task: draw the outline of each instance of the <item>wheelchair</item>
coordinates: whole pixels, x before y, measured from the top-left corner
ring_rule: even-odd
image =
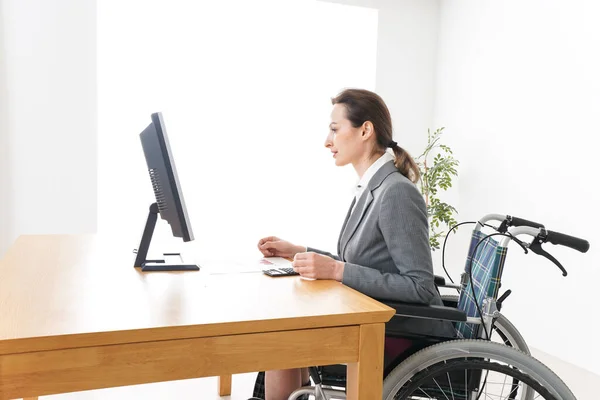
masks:
[[[453,287],[459,291],[458,297],[446,298],[444,306],[419,305],[376,299],[396,310],[396,314],[386,325],[386,338],[410,339],[413,344],[410,349],[385,361],[383,375],[383,400],[465,400],[494,399],[527,400],[539,399],[554,400],[576,400],[575,396],[555,373],[530,355],[526,344],[519,332],[499,311],[510,290],[499,297],[500,284],[509,242],[514,241],[526,252],[531,251],[547,258],[558,266],[565,277],[568,273],[559,262],[541,247],[545,243],[565,246],[586,253],[590,246],[586,240],[548,230],[541,224],[509,216],[490,214],[478,221],[473,232],[460,285],[446,284],[445,279],[438,276],[435,282],[441,287]],[[331,365],[308,368],[315,386],[306,386],[293,391],[288,400],[294,400],[314,396],[315,400],[346,399],[346,365]],[[455,337],[414,336],[394,329],[394,320],[396,316],[453,321],[456,333]],[[501,344],[490,340],[494,332],[501,336]],[[486,223],[492,220],[502,222],[498,228]],[[517,237],[523,235],[533,238],[526,243]],[[488,235],[481,229],[487,226],[495,231]],[[504,236],[499,241],[493,236]]]

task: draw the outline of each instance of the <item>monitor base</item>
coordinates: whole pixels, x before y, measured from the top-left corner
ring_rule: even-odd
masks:
[[[142,264],[141,272],[145,272],[166,271],[199,271],[200,269],[198,265],[184,263],[179,253],[164,253],[165,259],[163,260],[148,260]]]
[[[141,267],[141,271],[145,272],[156,271],[200,271],[199,265],[184,263],[180,253],[164,253],[165,260],[148,260],[146,259],[158,217],[159,211],[157,203],[153,203],[150,207],[146,223],[138,249],[134,251],[136,258],[134,262],[134,267]]]
[[[197,265],[191,264],[172,264],[150,263],[146,263],[141,269],[142,272],[147,272],[170,271],[198,271],[201,269]]]

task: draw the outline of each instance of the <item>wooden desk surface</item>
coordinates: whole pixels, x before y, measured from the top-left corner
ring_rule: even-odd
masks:
[[[133,256],[130,245],[128,253],[109,239],[90,235],[28,235],[19,237],[0,262],[0,355],[5,354],[103,345],[287,330],[387,322],[395,311],[335,281],[308,281],[297,277],[271,278],[259,273],[245,273],[210,275],[200,272],[166,273],[143,273],[132,267]]]

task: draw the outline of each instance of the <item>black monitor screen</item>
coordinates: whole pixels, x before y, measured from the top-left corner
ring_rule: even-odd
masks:
[[[177,173],[162,114],[158,112],[151,115],[152,122],[140,135],[150,178],[161,218],[167,221],[171,227],[173,236],[182,238],[186,242],[194,239],[192,230]]]

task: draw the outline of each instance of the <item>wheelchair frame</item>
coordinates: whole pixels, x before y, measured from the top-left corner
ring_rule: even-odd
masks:
[[[378,300],[396,309],[395,316],[444,320],[456,323],[464,322],[479,326],[477,336],[479,340],[469,339],[425,338],[425,341],[438,342],[432,345],[426,345],[400,355],[390,363],[394,369],[387,368],[384,377],[384,400],[392,400],[394,391],[402,386],[420,372],[439,363],[457,359],[472,358],[506,363],[518,369],[534,379],[557,400],[575,400],[575,397],[557,375],[530,355],[526,342],[513,324],[500,313],[501,303],[508,295],[503,295],[498,303],[497,290],[495,297],[485,296],[482,305],[478,305],[479,316],[469,317],[462,311],[452,307],[419,305]],[[564,245],[585,253],[589,248],[589,243],[585,240],[555,232],[547,231],[543,225],[515,217],[492,214],[488,214],[478,221],[474,232],[478,232],[489,221],[495,220],[502,223],[498,228],[492,227],[505,237],[499,245],[504,248],[514,239],[526,252],[530,249],[557,264],[566,277],[566,271],[559,262],[541,248],[541,244],[547,242]],[[345,389],[336,389],[321,377],[316,367],[310,367],[309,372],[316,386],[303,387],[296,390],[289,396],[289,400],[294,400],[304,394],[313,395],[318,400],[326,400],[331,398],[346,399]],[[489,337],[494,327],[498,323],[509,340],[516,348],[492,342]],[[466,271],[472,271],[467,264],[461,279],[461,285],[446,284],[444,278],[436,277],[440,287],[450,287],[461,291],[466,290],[470,278]],[[523,385],[524,393],[521,399],[530,400],[534,397],[528,385]],[[533,241],[527,245],[515,237],[519,235],[528,235],[533,237]],[[476,253],[477,246],[495,234],[491,234],[480,240],[470,256],[471,262]],[[471,392],[470,397],[474,400],[481,396]],[[497,279],[502,275],[503,261]],[[400,334],[394,337],[407,337]]]

